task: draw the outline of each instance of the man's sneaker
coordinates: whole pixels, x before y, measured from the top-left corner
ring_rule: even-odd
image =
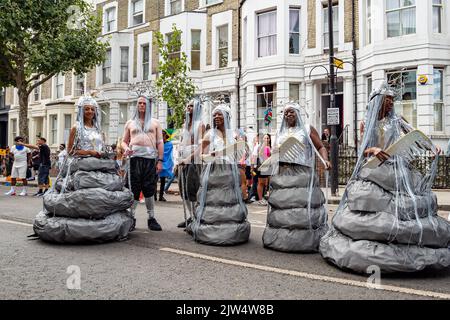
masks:
[[[32,196],[36,197],[40,197],[44,195],[44,193],[42,192],[38,192]]]
[[[166,202],[167,200],[163,197],[159,197],[159,201],[161,201]]]
[[[158,222],[157,222],[155,218],[150,218],[152,219],[148,219],[148,228],[153,231],[161,231],[162,229]]]
[[[20,196],[27,196],[27,191],[23,190],[22,191],[19,195]]]
[[[15,196],[16,194],[17,193],[13,190],[11,190],[7,192],[6,191],[5,195],[10,196]]]

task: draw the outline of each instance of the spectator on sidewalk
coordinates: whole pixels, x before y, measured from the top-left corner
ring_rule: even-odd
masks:
[[[65,144],[60,144],[59,149],[60,151],[58,155],[58,168],[60,171],[63,166],[65,160],[68,154],[66,148]]]
[[[16,194],[15,188],[17,179],[21,179],[23,183],[23,191],[18,195],[23,196],[27,196],[27,174],[28,164],[31,160],[31,150],[28,148],[23,146],[24,139],[18,135],[15,139],[15,145],[11,149],[10,154],[14,157],[14,161],[12,166],[11,179],[11,189],[5,194],[11,196],[15,196]]]
[[[159,197],[159,201],[168,201],[164,197],[164,193],[166,178],[172,178],[173,174],[174,161],[173,160],[173,146],[172,142],[168,140],[169,136],[166,130],[163,130],[164,152],[164,154],[162,166],[162,170],[159,175],[160,184]],[[155,201],[156,199],[156,187],[155,189]]]
[[[38,171],[39,171],[38,176],[38,182],[39,190],[34,196],[38,197],[43,196],[45,192],[47,192],[49,184],[49,172],[51,167],[51,163],[50,156],[51,152],[50,149],[46,143],[46,139],[42,137],[37,140],[37,145],[32,145],[19,142],[19,144],[31,149],[39,150],[40,164]]]
[[[31,157],[32,159],[33,177],[36,177],[38,174],[39,167],[40,163],[40,159],[39,154],[40,154],[39,150],[32,150]]]

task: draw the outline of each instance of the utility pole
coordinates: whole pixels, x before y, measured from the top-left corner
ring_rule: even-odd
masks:
[[[329,59],[330,69],[329,78],[330,76],[329,82],[330,104],[327,110],[327,124],[331,126],[331,136],[330,140],[331,148],[331,163],[332,167],[331,172],[331,193],[334,197],[338,195],[338,150],[337,129],[337,125],[339,125],[339,109],[336,109],[336,101],[335,97],[336,89],[335,77],[334,50],[333,27],[333,13],[332,0],[328,0],[328,16],[329,38]],[[334,116],[334,121],[331,121],[330,113],[331,111],[335,115],[337,114],[337,120]]]

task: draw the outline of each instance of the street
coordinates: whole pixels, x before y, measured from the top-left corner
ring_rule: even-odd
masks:
[[[190,299],[379,299],[450,299],[450,270],[421,272],[416,274],[382,276],[378,288],[367,287],[367,281],[371,274],[361,275],[344,272],[330,265],[318,254],[289,254],[263,249],[261,239],[265,224],[266,208],[249,204],[249,220],[252,225],[250,241],[243,245],[232,247],[219,247],[202,245],[194,242],[191,237],[175,226],[183,219],[183,211],[179,196],[167,195],[168,203],[156,202],[156,217],[163,228],[162,232],[148,231],[146,224],[145,205],[139,205],[137,212],[137,230],[132,233],[128,241],[93,245],[54,245],[26,237],[33,233],[32,220],[42,206],[42,198],[24,197],[8,197],[4,195],[8,188],[0,186],[0,210],[0,280],[1,286],[0,299]],[[79,283],[71,281],[78,271],[80,276]],[[330,206],[328,210],[334,211],[337,206]]]

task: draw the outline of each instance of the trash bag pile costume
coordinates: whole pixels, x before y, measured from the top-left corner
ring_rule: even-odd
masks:
[[[399,115],[393,109],[393,98],[396,93],[385,83],[371,94],[364,126],[364,133],[356,166],[336,213],[333,218],[331,229],[321,240],[320,251],[324,258],[341,268],[360,273],[367,273],[369,266],[377,265],[383,273],[400,272],[413,272],[429,268],[441,269],[450,266],[450,223],[437,215],[437,199],[430,189],[436,174],[438,156],[436,148],[425,135],[415,134],[412,127]],[[426,152],[434,153],[434,159],[424,172],[419,172],[414,165],[415,159]],[[372,166],[373,159],[370,155],[376,155],[378,165]]]
[[[104,144],[101,132],[100,110],[95,100],[90,97],[82,97],[78,102],[78,110],[74,143],[55,182],[50,190],[43,197],[44,208],[35,218],[33,227],[36,234],[44,241],[60,243],[98,243],[115,240],[122,240],[126,239],[133,223],[130,210],[133,200],[131,192],[125,188],[122,179],[119,175],[115,161],[106,156],[104,152]],[[84,109],[87,105],[96,107],[92,128],[86,127],[84,123]],[[78,150],[95,150],[102,157],[84,156],[76,155]]]

